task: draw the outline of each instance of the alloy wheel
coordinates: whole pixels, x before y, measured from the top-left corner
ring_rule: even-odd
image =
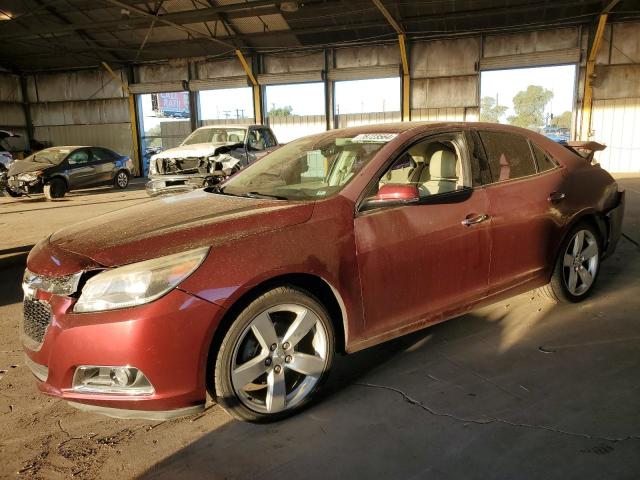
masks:
[[[128,178],[126,173],[124,172],[119,172],[117,176],[117,183],[120,188],[124,188],[127,186],[128,182]]]
[[[570,241],[564,254],[563,263],[563,279],[568,290],[572,295],[579,296],[588,291],[593,283],[599,266],[599,249],[597,241],[594,234],[590,231],[586,230],[579,230]]]
[[[242,333],[234,348],[230,375],[233,388],[240,401],[248,408],[259,413],[273,414],[293,408],[298,405],[311,393],[327,367],[328,359],[328,334],[317,314],[308,307],[296,304],[282,304],[270,308],[254,317]]]

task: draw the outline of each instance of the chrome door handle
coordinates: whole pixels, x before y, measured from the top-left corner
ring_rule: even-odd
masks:
[[[485,214],[481,214],[483,215],[474,216],[476,217],[467,218],[461,222],[463,224],[461,225],[469,226],[481,223],[489,219],[489,215]]]
[[[553,203],[558,202],[566,198],[565,194],[561,192],[551,192],[548,198],[548,201]]]

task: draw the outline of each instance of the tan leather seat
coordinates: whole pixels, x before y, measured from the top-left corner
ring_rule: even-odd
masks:
[[[429,177],[423,181],[422,177],[419,188],[422,195],[428,194],[429,195],[453,191],[457,188],[459,170],[457,157],[455,153],[449,150],[442,149],[435,152],[431,157],[428,170]],[[423,177],[427,176],[423,171]]]

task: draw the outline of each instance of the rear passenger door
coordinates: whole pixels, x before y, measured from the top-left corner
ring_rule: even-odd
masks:
[[[114,177],[116,166],[116,157],[114,153],[106,149],[97,147],[91,148],[92,154],[92,163],[95,169],[95,175],[92,181],[92,185],[105,184],[110,183]]]
[[[554,193],[561,190],[562,172],[544,151],[524,136],[510,132],[482,130],[474,137],[484,147],[477,149],[484,153],[490,172],[491,179],[486,181],[485,187],[490,205],[492,254],[489,277],[489,293],[495,293],[520,285],[528,285],[532,288],[544,282],[554,262],[560,234],[560,222],[556,199]]]

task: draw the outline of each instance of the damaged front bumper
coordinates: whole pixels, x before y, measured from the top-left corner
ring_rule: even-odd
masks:
[[[208,186],[212,175],[202,174],[183,174],[181,175],[153,175],[149,176],[149,181],[146,185],[146,193],[152,197],[164,194],[187,192],[196,189]]]
[[[16,193],[29,194],[42,193],[43,189],[42,182],[40,178],[30,181],[19,180],[16,175],[8,178],[7,182],[7,187],[12,191]]]

